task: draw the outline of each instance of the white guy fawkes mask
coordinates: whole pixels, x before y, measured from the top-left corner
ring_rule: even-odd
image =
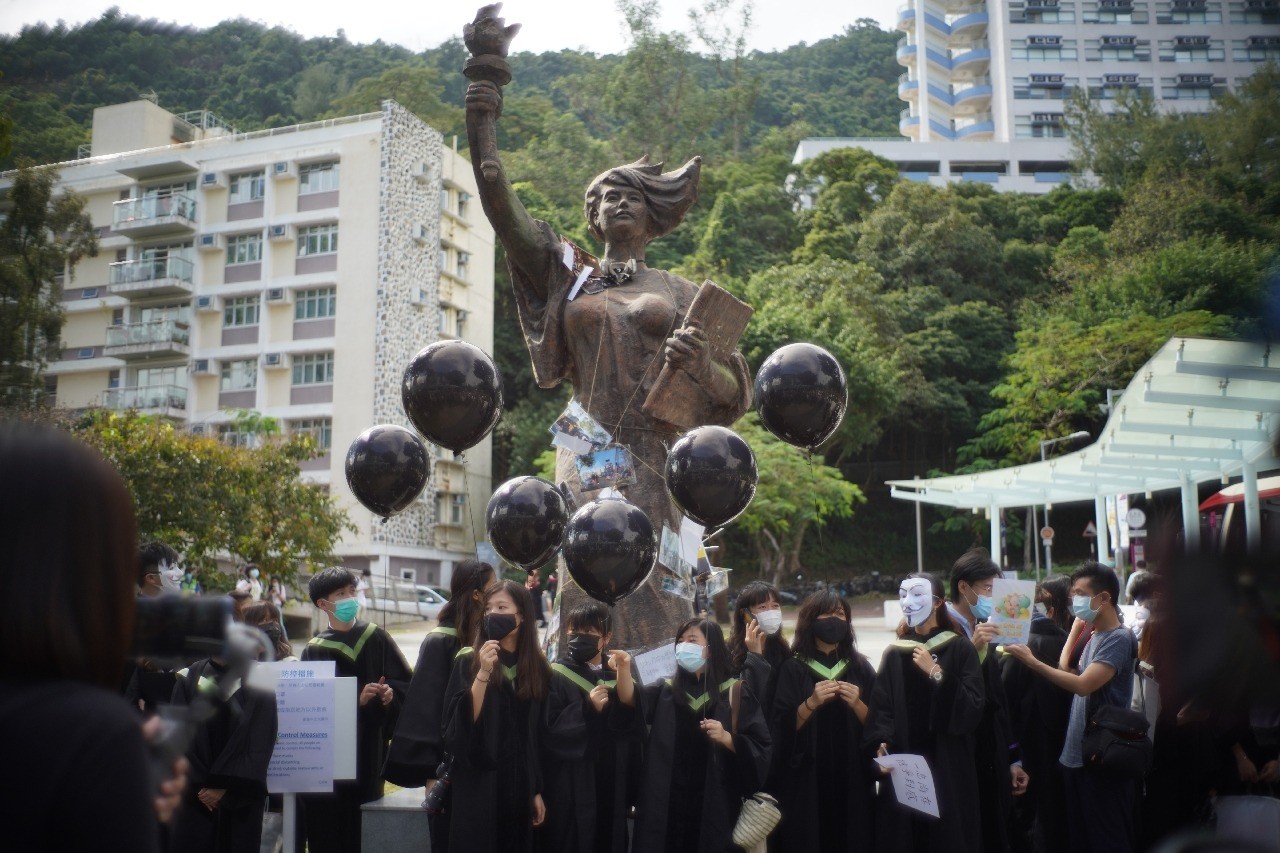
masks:
[[[910,627],[915,628],[927,621],[932,613],[932,590],[930,582],[923,578],[908,578],[901,583],[899,591],[899,600],[902,611]]]
[[[161,560],[158,567],[163,589],[167,592],[176,592],[180,591],[182,579],[184,575],[184,570],[178,562],[171,563],[166,560]]]

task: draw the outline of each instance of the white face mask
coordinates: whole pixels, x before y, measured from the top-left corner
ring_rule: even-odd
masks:
[[[181,581],[185,572],[180,565],[176,563],[170,563],[163,559],[159,564],[158,571],[163,589],[168,592],[178,592],[181,588]]]
[[[1047,617],[1047,608],[1044,602],[1035,602],[1033,606],[1035,612],[1041,616]]]
[[[783,618],[780,610],[766,610],[755,614],[755,618],[761,630],[768,635],[773,635],[778,633],[782,626]]]
[[[910,578],[902,582],[899,592],[899,600],[902,611],[910,627],[915,628],[925,623],[932,614],[932,590],[930,582],[923,578]]]

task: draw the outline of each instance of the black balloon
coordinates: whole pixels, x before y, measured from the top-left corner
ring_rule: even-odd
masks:
[[[727,523],[744,511],[754,497],[758,476],[757,466],[752,450],[744,440],[730,429],[719,426],[701,426],[686,433],[670,448],[665,465],[665,479],[669,494],[684,514],[705,527],[716,527]]]
[[[361,433],[350,445],[345,462],[346,479],[351,490],[361,504],[384,519],[402,512],[416,499],[428,482],[430,467],[427,447],[420,437],[404,427],[393,425],[377,425]]]
[[[835,357],[823,348],[806,342],[782,346],[765,360],[756,375],[754,389],[756,405],[762,424],[778,438],[790,444],[812,450],[829,438],[838,428],[843,418],[847,403],[847,384],[844,372]]]
[[[566,528],[562,552],[571,577],[589,596],[608,605],[613,605],[637,589],[644,581],[656,562],[658,542],[653,526],[646,514],[634,505],[622,500],[608,499],[586,503],[571,517]]]
[[[540,566],[548,561],[560,547],[569,515],[563,496],[554,484],[535,476],[522,476],[507,481],[497,488],[487,504],[486,527],[490,543],[498,554],[509,562],[526,570]]]
[[[429,345],[416,354],[404,372],[402,383],[402,401],[405,413],[421,434],[434,443],[459,453],[481,441],[497,423],[502,412],[503,392],[501,376],[490,357],[479,348],[463,341],[441,341]]]

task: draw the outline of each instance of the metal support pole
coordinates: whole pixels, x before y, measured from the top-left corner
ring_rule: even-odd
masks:
[[[1045,567],[1045,575],[1052,574],[1052,544],[1051,540],[1042,540],[1044,545]],[[1046,504],[1044,510],[1044,527],[1051,528],[1050,519],[1051,504]]]
[[[922,514],[921,501],[917,498],[915,505],[916,539],[917,549],[917,572],[924,573],[923,562]],[[920,480],[919,475],[915,475],[913,479]]]
[[[1197,483],[1188,478],[1183,480],[1181,487],[1181,503],[1185,552],[1189,555],[1198,555],[1200,548],[1200,532]]]
[[[1001,508],[993,505],[989,508],[990,546],[991,559],[999,566],[1003,566],[1003,558],[1001,544]]]
[[[1104,496],[1095,496],[1095,526],[1097,530],[1096,542],[1097,546],[1097,558],[1099,562],[1107,563],[1112,555],[1109,539],[1109,532],[1106,505],[1106,500]]]
[[[1041,580],[1041,561],[1039,539],[1038,506],[1033,504],[1031,508],[1032,518],[1032,528],[1031,532],[1032,546],[1037,581]]]
[[[1257,481],[1258,466],[1253,463],[1246,463],[1242,469],[1244,490],[1243,502],[1246,530],[1246,550],[1249,555],[1256,556],[1259,552],[1261,544],[1261,526],[1260,503]]]

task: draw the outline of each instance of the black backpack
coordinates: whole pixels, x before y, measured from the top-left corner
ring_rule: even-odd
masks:
[[[1149,723],[1144,713],[1132,710],[1127,706],[1102,704],[1101,693],[1109,685],[1105,685],[1089,697],[1087,704],[1088,718],[1082,744],[1082,753],[1086,768],[1115,777],[1137,780],[1145,776],[1152,763],[1153,743],[1148,735]],[[1138,663],[1136,652],[1137,640],[1129,633],[1134,645],[1134,677],[1142,677],[1137,671]]]

